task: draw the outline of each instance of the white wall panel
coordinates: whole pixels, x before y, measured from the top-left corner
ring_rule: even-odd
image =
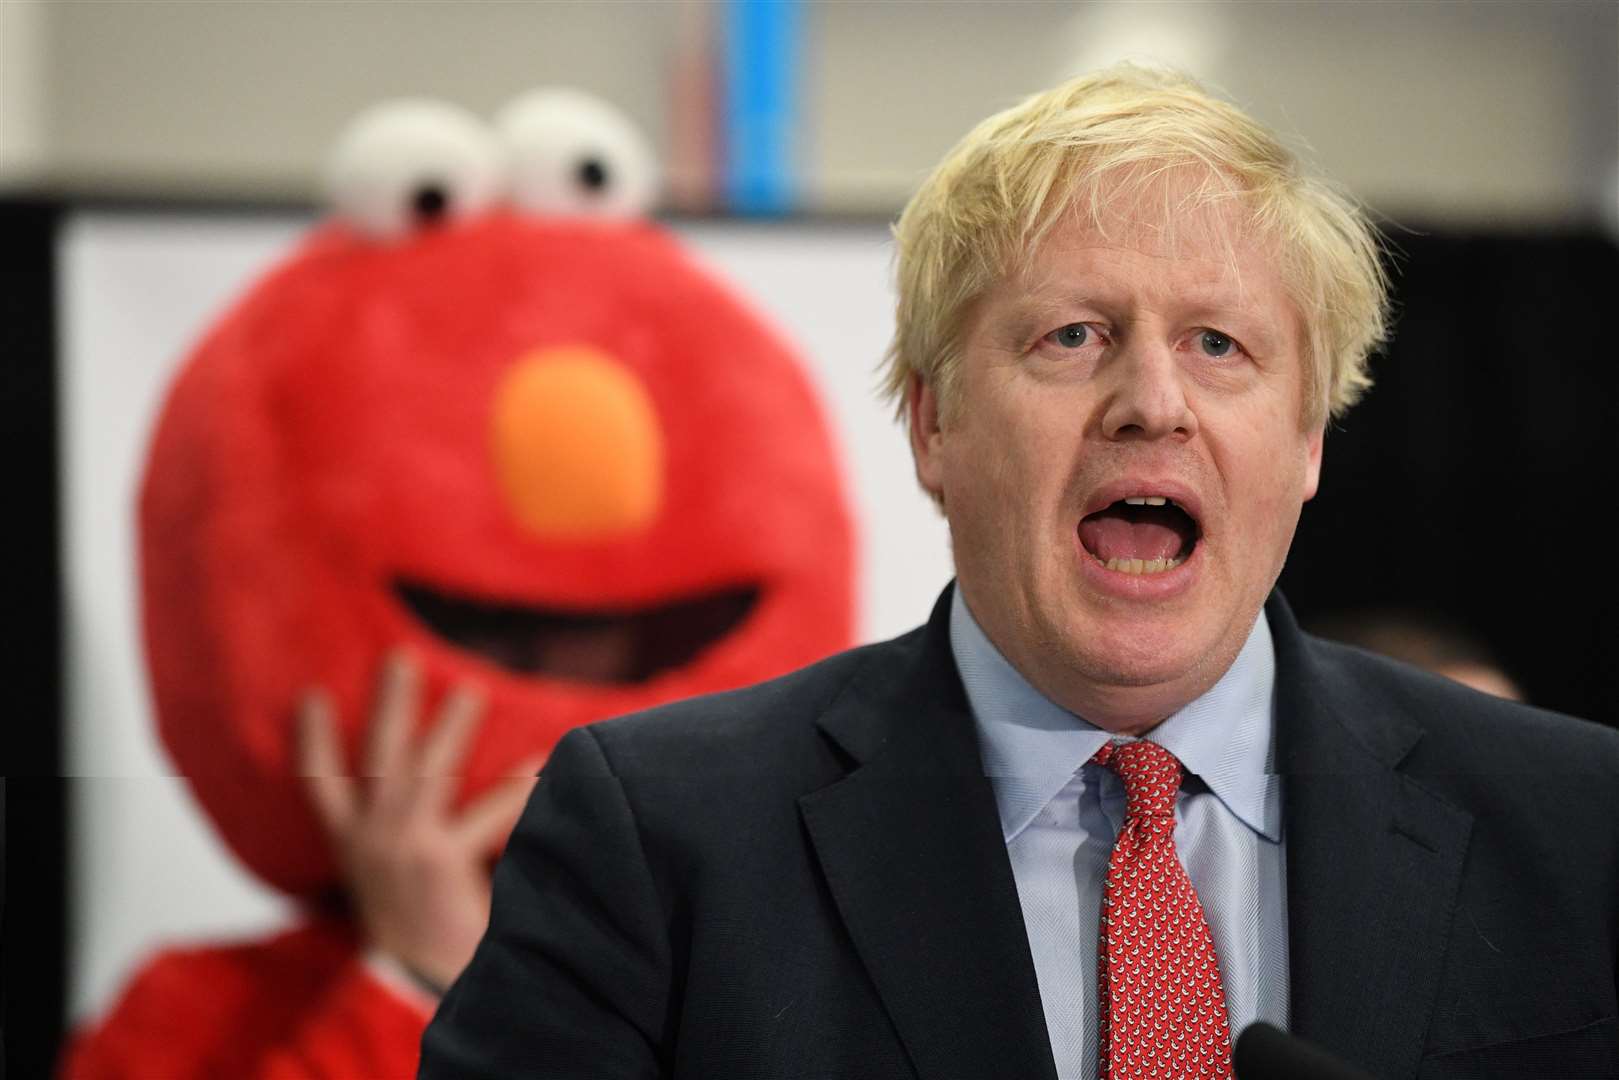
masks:
[[[303,231],[303,221],[91,212],[73,218],[64,234],[62,275],[64,488],[69,764],[74,794],[75,959],[69,1008],[78,1018],[102,1008],[141,956],[162,943],[261,933],[285,919],[285,902],[242,872],[205,823],[155,739],[138,636],[133,526],[135,492],[154,416],[175,366],[207,324]],[[887,233],[880,226],[828,228],[718,222],[681,227],[702,256],[773,317],[802,348],[837,430],[858,509],[862,575],[862,638],[889,637],[921,622],[950,571],[945,525],[913,482],[904,434],[871,392],[892,319]]]

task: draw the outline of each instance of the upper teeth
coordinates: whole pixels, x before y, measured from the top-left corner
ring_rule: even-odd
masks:
[[[1140,506],[1164,506],[1170,501],[1164,497],[1158,496],[1138,496],[1136,497],[1128,497],[1123,500],[1127,505]]]

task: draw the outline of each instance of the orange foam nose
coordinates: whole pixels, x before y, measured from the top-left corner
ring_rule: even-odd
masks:
[[[496,390],[490,434],[495,468],[501,492],[517,521],[528,531],[549,539],[579,539],[632,531],[648,524],[655,517],[663,496],[664,441],[652,399],[640,379],[606,353],[586,345],[539,350],[515,364]]]

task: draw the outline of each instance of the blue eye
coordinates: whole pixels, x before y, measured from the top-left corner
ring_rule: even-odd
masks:
[[[1077,348],[1085,345],[1091,336],[1088,326],[1083,323],[1072,323],[1064,326],[1052,332],[1048,337],[1053,343],[1065,348]]]
[[[1235,346],[1234,341],[1226,335],[1214,330],[1204,330],[1199,337],[1199,343],[1206,355],[1217,358],[1221,358],[1229,354]]]

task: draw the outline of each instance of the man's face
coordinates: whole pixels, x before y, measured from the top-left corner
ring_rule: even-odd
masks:
[[[911,405],[912,437],[921,483],[944,501],[963,598],[990,638],[1020,671],[1056,702],[1113,731],[1143,731],[1211,687],[1235,659],[1282,567],[1303,502],[1314,495],[1319,477],[1322,431],[1303,428],[1302,327],[1267,249],[1243,237],[1237,214],[1206,207],[1167,223],[1119,213],[1102,234],[1076,217],[1056,227],[1019,274],[990,289],[968,312],[955,406],[945,411],[930,385],[917,384]]]

